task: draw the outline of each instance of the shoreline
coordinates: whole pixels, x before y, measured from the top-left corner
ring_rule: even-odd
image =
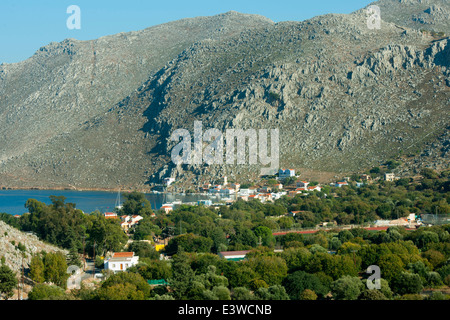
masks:
[[[0,191],[5,191],[12,190],[21,191],[19,190],[26,191],[68,191],[91,192],[119,192],[124,193],[136,191],[146,194],[164,194],[181,195],[185,196],[192,195],[196,196],[209,195],[205,193],[184,193],[161,191],[154,191],[150,189],[130,189],[108,188],[81,188],[59,187],[14,187],[0,186]]]

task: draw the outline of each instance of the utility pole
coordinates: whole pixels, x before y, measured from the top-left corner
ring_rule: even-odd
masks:
[[[93,254],[93,265],[94,263],[93,270],[93,277],[95,277],[95,248],[96,242],[94,239]]]
[[[22,253],[22,274],[21,278],[22,284],[22,295],[24,291],[24,267],[23,263],[24,253]],[[21,295],[20,300],[22,300],[22,296]]]
[[[86,269],[86,265],[85,250],[85,234],[83,237],[83,271],[87,270]]]

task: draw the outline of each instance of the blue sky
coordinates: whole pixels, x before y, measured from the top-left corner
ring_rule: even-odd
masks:
[[[144,29],[148,27],[179,19],[200,16],[209,16],[233,10],[237,12],[259,14],[265,16],[276,22],[285,21],[302,21],[318,15],[330,13],[349,13],[366,6],[374,0],[347,0],[343,1],[331,0],[278,0],[274,1],[258,0],[234,0],[230,1],[202,0],[130,0],[124,1],[102,0],[0,0],[0,63],[12,63],[27,59],[39,48],[53,41],[59,42],[67,38],[73,38],[81,40],[89,40],[112,34]],[[65,12],[70,5],[77,5],[81,10],[81,29],[69,30],[66,25],[66,21],[71,15]]]

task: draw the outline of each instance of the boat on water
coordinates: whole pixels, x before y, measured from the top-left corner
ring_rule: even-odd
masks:
[[[120,189],[119,189],[116,200],[115,207],[116,210],[120,210],[124,207],[123,206],[121,202],[120,193]]]

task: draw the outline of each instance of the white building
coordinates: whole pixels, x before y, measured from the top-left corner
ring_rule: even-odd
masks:
[[[118,218],[117,214],[113,212],[106,212],[105,214],[104,212],[104,217],[107,219],[114,219]]]
[[[164,205],[159,209],[166,211],[164,212],[167,214],[169,214],[172,210],[173,212],[173,206],[166,204]]]
[[[140,220],[145,219],[142,216],[138,215],[135,215],[131,216],[131,219],[130,224],[133,225],[137,224]]]
[[[115,252],[117,253],[113,253],[112,257],[104,261],[105,270],[110,270],[114,272],[115,273],[117,272],[124,271],[128,268],[135,265],[139,262],[139,256],[135,256],[133,252]]]
[[[219,256],[228,260],[236,261],[240,261],[245,259],[248,252],[250,252],[250,250],[243,250],[241,251],[223,251],[218,253]]]

